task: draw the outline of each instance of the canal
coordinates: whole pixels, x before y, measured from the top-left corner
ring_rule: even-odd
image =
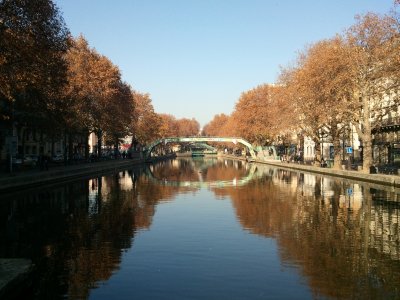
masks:
[[[26,299],[303,299],[400,299],[400,189],[280,169],[274,167],[218,158],[182,158],[147,165],[115,174],[2,195],[0,203],[0,258],[30,258],[35,264],[30,286],[24,288],[22,296]]]

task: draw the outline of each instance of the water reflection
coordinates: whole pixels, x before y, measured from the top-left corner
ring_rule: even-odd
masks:
[[[315,297],[342,298],[399,298],[400,274],[399,190],[392,188],[301,173],[238,161],[218,159],[176,159],[108,176],[99,177],[44,189],[6,195],[0,203],[0,239],[6,242],[0,244],[0,257],[30,257],[38,267],[32,290],[27,291],[28,296],[35,299],[58,298],[65,295],[72,299],[85,299],[89,297],[90,291],[110,279],[123,264],[122,255],[128,249],[135,248],[135,236],[142,230],[150,230],[158,203],[173,201],[179,195],[188,193],[195,194],[205,187],[217,197],[231,200],[237,218],[243,229],[253,235],[275,239],[279,247],[279,253],[282,264],[297,267]],[[254,281],[249,267],[250,273],[242,276]]]
[[[386,299],[399,297],[400,276],[399,217],[398,189],[387,188],[391,191],[379,190],[379,194],[371,185],[326,178],[317,175],[305,174],[265,167],[265,178],[251,183],[245,191],[239,189],[227,191],[235,206],[238,217],[244,228],[249,228],[253,233],[276,238],[280,246],[282,260],[286,263],[300,266],[303,273],[316,296],[326,296],[336,298],[373,298]],[[389,197],[395,202],[381,201]]]
[[[180,158],[169,163],[171,164],[164,164],[155,169],[152,165],[146,171],[147,176],[157,185],[170,186],[198,188],[211,188],[215,187],[220,188],[242,186],[246,185],[257,176],[261,174],[259,171],[257,174],[257,166],[254,164],[248,164],[242,161],[228,161],[223,159],[211,158],[205,161],[201,158]],[[185,173],[180,171],[185,169]]]

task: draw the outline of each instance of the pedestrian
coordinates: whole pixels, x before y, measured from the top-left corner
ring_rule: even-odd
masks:
[[[49,157],[47,155],[43,155],[43,164],[44,170],[48,170],[48,165],[49,161],[48,163]]]
[[[327,167],[327,165],[323,157],[321,160],[321,167],[323,168]]]
[[[38,162],[39,168],[42,172],[44,165],[43,154],[40,154],[38,158]]]

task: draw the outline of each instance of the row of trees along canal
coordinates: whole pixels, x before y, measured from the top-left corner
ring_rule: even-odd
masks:
[[[357,17],[354,25],[332,38],[319,41],[307,47],[299,54],[295,63],[281,69],[277,83],[272,85],[264,84],[242,94],[231,115],[220,114],[204,127],[204,135],[240,136],[256,144],[263,145],[288,139],[294,133],[311,137],[316,145],[317,160],[320,156],[320,145],[322,133],[331,137],[334,148],[334,168],[339,168],[341,163],[341,147],[340,142],[349,126],[353,125],[363,146],[363,170],[368,173],[372,158],[372,131],[379,128],[385,118],[396,113],[400,115],[399,106],[400,50],[399,15],[396,9],[400,1],[396,1],[393,11],[382,16],[372,13]]]
[[[5,136],[9,135],[15,125],[34,128],[53,141],[64,135],[71,148],[73,136],[95,132],[109,144],[117,145],[122,138],[128,135],[133,136],[132,143],[145,144],[159,137],[197,134],[200,126],[195,119],[184,119],[176,120],[173,116],[155,113],[149,95],[136,92],[122,79],[119,69],[106,57],[90,47],[84,37],[72,38],[57,8],[51,0],[27,1],[17,1],[5,0],[0,3],[0,65],[1,69],[0,86],[0,109],[1,125],[0,147],[5,147]],[[231,116],[217,115],[204,129],[204,134],[238,136],[260,145],[286,139],[293,131],[309,136],[319,145],[322,131],[332,137],[335,153],[335,168],[340,165],[340,140],[349,125],[354,126],[363,145],[364,158],[363,169],[367,171],[371,163],[372,130],[379,127],[382,120],[398,108],[399,100],[400,45],[399,19],[396,3],[391,14],[380,16],[370,13],[357,19],[356,23],[341,34],[315,43],[300,53],[295,64],[282,69],[277,83],[273,85],[262,85],[242,94]]]
[[[106,57],[90,47],[83,36],[72,38],[58,9],[51,0],[25,1],[4,0],[0,4],[0,66],[1,70],[0,83],[0,151],[5,145],[6,137],[11,135],[15,126],[34,129],[43,138],[55,141],[63,137],[71,149],[67,152],[72,156],[72,142],[76,136],[87,136],[94,131],[100,139],[111,145],[117,146],[123,137],[132,136],[132,144],[146,144],[158,137],[186,135],[197,135],[200,129],[199,123],[194,119],[177,119],[171,115],[155,113],[149,95],[136,92],[132,87],[122,80],[120,69]],[[86,156],[89,156],[89,148],[86,144]],[[101,151],[101,143],[97,150]]]

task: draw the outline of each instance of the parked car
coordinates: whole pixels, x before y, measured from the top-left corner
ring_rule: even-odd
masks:
[[[78,153],[74,153],[73,156],[73,160],[76,161],[80,161],[84,160],[84,156],[82,154]]]
[[[24,157],[24,161],[32,161],[37,162],[38,160],[38,156],[36,155],[25,155]]]
[[[15,165],[21,165],[22,163],[22,158],[18,156],[17,157],[13,157],[12,160],[12,164]]]
[[[52,159],[53,162],[60,162],[64,160],[64,156],[61,154],[57,154],[53,156]]]
[[[38,161],[38,156],[36,155],[25,155],[24,158],[25,161]]]
[[[33,166],[37,164],[38,160],[38,156],[34,155],[25,155],[23,160],[23,164],[26,165],[31,165]]]

